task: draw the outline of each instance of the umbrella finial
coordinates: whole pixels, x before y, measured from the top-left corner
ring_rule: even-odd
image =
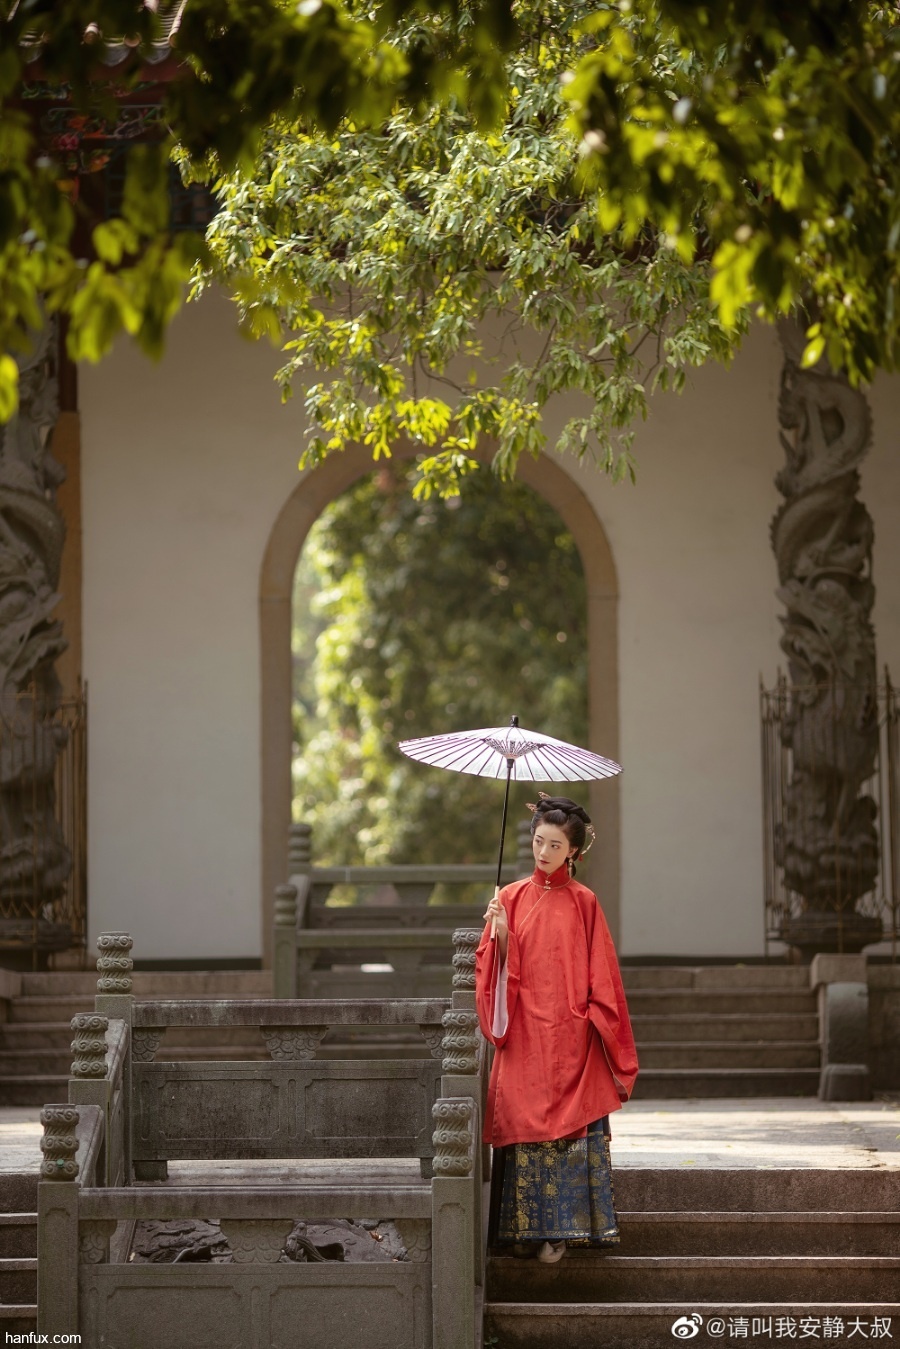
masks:
[[[518,716],[514,714],[510,719],[510,726],[515,727],[519,727],[519,720]]]

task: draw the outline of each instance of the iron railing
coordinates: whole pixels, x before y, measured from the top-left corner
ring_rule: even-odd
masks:
[[[792,733],[800,703],[824,699],[831,708],[851,703],[870,720],[871,753],[855,799],[865,801],[873,820],[872,843],[877,855],[858,847],[855,853],[851,839],[842,839],[837,810],[829,823],[831,856],[835,857],[833,887],[835,913],[856,914],[881,923],[882,941],[891,943],[892,959],[896,960],[900,921],[900,729],[898,695],[885,668],[883,683],[865,690],[834,682],[824,685],[794,686],[779,672],[775,686],[767,690],[760,680],[760,710],[762,759],[765,926],[766,954],[771,941],[785,940],[786,931],[801,918],[809,902],[789,881],[784,863],[787,842],[802,851],[804,825],[811,835],[822,828],[821,818],[789,817],[789,798],[796,787],[799,774]],[[821,729],[820,735],[826,751],[840,756],[843,738],[838,724]]]
[[[0,950],[4,959],[22,967],[40,968],[49,952],[81,948],[86,944],[87,894],[86,840],[87,836],[87,693],[85,688],[48,711],[32,688],[19,695],[13,713],[0,717]]]

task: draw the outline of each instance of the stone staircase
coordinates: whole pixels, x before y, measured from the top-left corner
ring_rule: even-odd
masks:
[[[896,1207],[896,1172],[852,1169],[697,1170],[622,1168],[614,1170],[622,1243],[613,1253],[570,1250],[555,1267],[492,1253],[488,1259],[485,1311],[485,1344],[500,1349],[656,1349],[674,1339],[714,1339],[723,1346],[767,1343],[779,1338],[800,1340],[888,1338],[872,1331],[875,1318],[892,1318],[894,1340],[900,1331],[900,1217]],[[863,1328],[851,1333],[852,1322],[863,1322]]]
[[[756,1097],[815,1095],[818,1089],[820,1057],[818,1016],[815,994],[809,988],[809,968],[797,965],[735,965],[696,966],[624,966],[623,977],[638,1050],[640,1069],[634,1099]]]
[[[93,1011],[98,976],[94,971],[74,972],[24,973],[21,977],[21,994],[8,1002],[8,1020],[0,1024],[0,1106],[33,1106],[66,1099],[71,1060],[71,1018],[78,1013]],[[136,971],[133,976],[133,990],[136,997],[204,998],[208,997],[237,998],[271,997],[271,971],[222,971],[152,972]],[[187,1029],[178,1032],[178,1041],[166,1045],[166,1057],[181,1060],[193,1058],[260,1059],[268,1057],[258,1032],[237,1027],[212,1031]]]
[[[23,1335],[36,1330],[37,1306],[37,1189],[38,1177],[36,1169],[33,1174],[9,1174],[0,1176],[0,1332],[5,1340],[12,1335]]]
[[[625,966],[623,973],[641,1063],[635,1099],[816,1095],[819,1077],[818,1017],[806,967],[730,965],[726,966]],[[21,995],[9,1001],[9,1019],[0,1025],[0,1105],[31,1106],[65,1098],[70,1065],[71,1017],[92,1009],[97,975],[89,971],[22,974]],[[271,971],[137,972],[132,977],[136,997],[271,997]],[[165,1041],[157,1056],[169,1059],[260,1059],[268,1056],[258,1034],[233,1028],[226,1030],[179,1030],[177,1041]],[[343,1057],[359,1053],[364,1032],[355,1032],[321,1046],[324,1057]],[[421,1046],[398,1035],[393,1049],[397,1057],[421,1054]]]

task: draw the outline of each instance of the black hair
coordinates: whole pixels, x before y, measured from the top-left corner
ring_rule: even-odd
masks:
[[[590,818],[582,807],[568,797],[550,797],[542,795],[534,809],[531,824],[531,832],[532,838],[539,824],[545,823],[562,829],[571,846],[576,849],[575,857],[567,862],[571,875],[575,874],[575,861],[583,856],[583,850],[587,835],[587,826],[591,824]]]

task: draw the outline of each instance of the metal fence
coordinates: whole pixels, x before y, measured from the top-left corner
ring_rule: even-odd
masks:
[[[803,915],[810,902],[793,883],[785,859],[790,848],[803,854],[805,829],[810,857],[826,835],[824,867],[832,866],[830,893],[835,914],[856,915],[882,923],[882,940],[891,943],[892,959],[896,960],[900,921],[898,877],[900,870],[900,752],[900,712],[897,693],[885,668],[883,683],[865,689],[833,682],[826,685],[792,685],[780,671],[774,688],[760,686],[766,950],[770,941],[785,940],[785,931]],[[856,730],[864,719],[869,746],[857,757],[864,765],[853,782],[851,807],[869,817],[869,842],[842,832],[841,820],[848,819],[848,809],[798,810],[796,799],[801,773],[811,777],[809,738],[800,746],[795,728],[810,704],[818,704],[817,749],[824,760],[830,756],[836,761],[835,782],[839,779],[841,761],[851,756],[846,725],[839,725],[838,708],[845,721],[856,719]]]
[[[40,968],[48,953],[86,946],[87,877],[86,873],[87,799],[86,766],[87,729],[87,689],[48,711],[33,689],[18,695],[13,712],[0,716],[0,950],[5,961],[23,967]]]

